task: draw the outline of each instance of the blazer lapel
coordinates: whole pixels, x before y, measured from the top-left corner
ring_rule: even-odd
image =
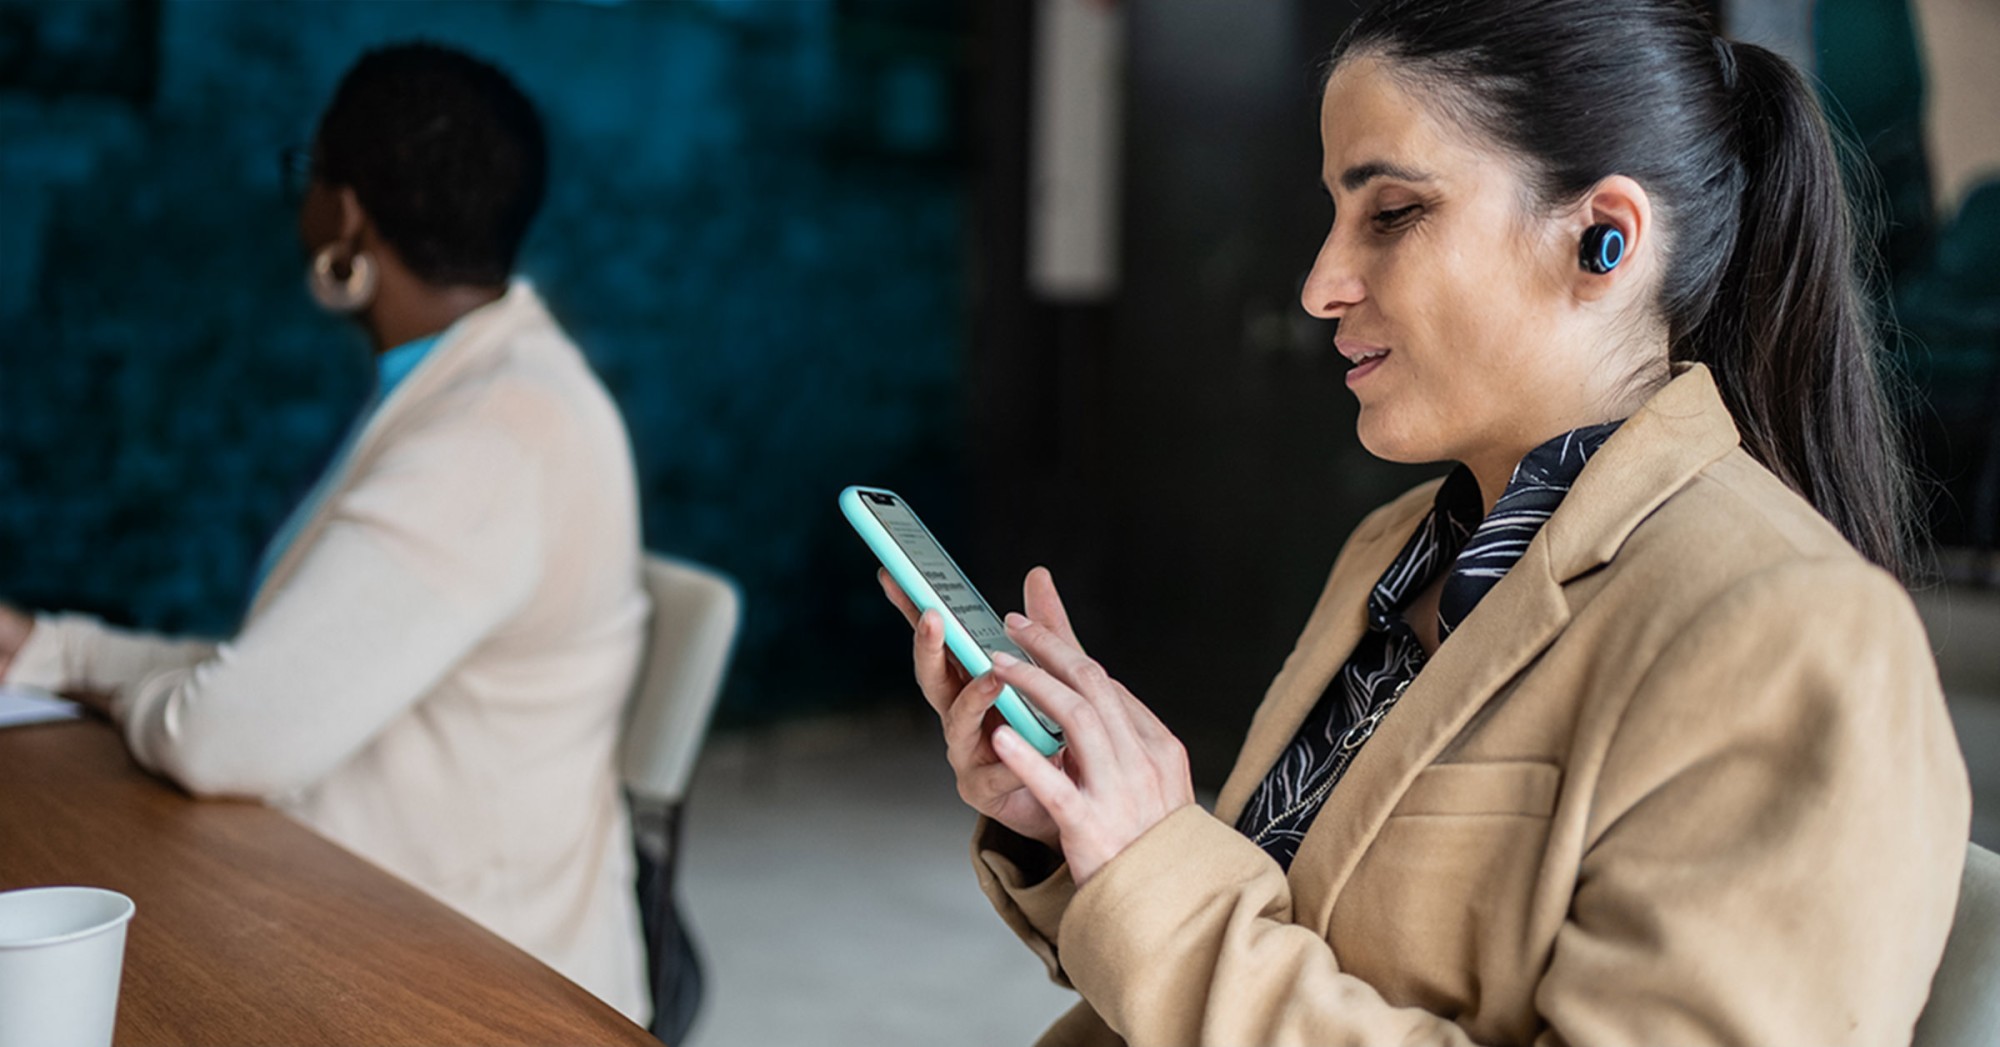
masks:
[[[1433,763],[1478,712],[1557,639],[1571,618],[1563,583],[1608,562],[1645,517],[1708,465],[1736,449],[1739,437],[1706,367],[1680,363],[1672,380],[1612,435],[1517,563],[1438,650],[1354,761],[1317,815],[1291,868],[1295,919],[1324,931],[1343,885],[1415,777]],[[1319,685],[1308,693],[1303,674],[1288,688],[1282,674],[1271,695],[1287,703],[1282,715],[1259,713],[1243,759],[1224,794],[1233,815],[1282,750],[1358,636],[1365,593],[1399,546],[1386,542],[1366,558],[1374,572],[1363,582],[1328,587],[1329,603],[1337,594],[1344,604],[1316,610],[1344,628],[1327,628],[1327,642],[1307,660]]]
[[[1217,800],[1216,817],[1233,824],[1255,788],[1289,744],[1365,631],[1367,596],[1429,510],[1438,484],[1432,481],[1408,496],[1413,511],[1389,522],[1371,536],[1358,536],[1345,555],[1338,560],[1295,648],[1272,683],[1254,717],[1244,746]]]
[[[1738,449],[1741,438],[1709,370],[1700,364],[1675,364],[1674,378],[1609,438],[1537,538],[1548,543],[1555,581],[1566,582],[1609,562],[1643,520],[1707,466]]]

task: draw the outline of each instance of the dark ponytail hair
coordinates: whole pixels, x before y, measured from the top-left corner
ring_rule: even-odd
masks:
[[[1667,262],[1658,305],[1670,331],[1672,358],[1708,365],[1750,454],[1815,506],[1865,556],[1902,577],[1908,573],[1913,542],[1911,483],[1877,366],[1878,342],[1860,276],[1856,235],[1832,135],[1810,86],[1786,60],[1763,47],[1721,39],[1696,9],[1680,0],[1383,0],[1363,12],[1333,51],[1328,70],[1359,54],[1382,58],[1393,77],[1443,106],[1444,113],[1523,158],[1538,203],[1552,208],[1577,201],[1608,175],[1625,174],[1646,187],[1660,216]]]

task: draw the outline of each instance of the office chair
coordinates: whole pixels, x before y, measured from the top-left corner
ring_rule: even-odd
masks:
[[[1970,843],[1959,902],[1943,959],[1933,981],[1930,997],[1915,1029],[1912,1047],[1991,1047],[2000,1041],[2000,855]]]
[[[718,572],[689,562],[648,554],[643,567],[644,583],[653,606],[648,645],[627,714],[620,755],[621,777],[630,799],[639,869],[638,888],[655,1012],[651,1031],[667,1043],[681,1043],[698,1010],[704,985],[701,964],[675,897],[683,806],[694,766],[723,683],[741,617],[741,596],[733,580]]]

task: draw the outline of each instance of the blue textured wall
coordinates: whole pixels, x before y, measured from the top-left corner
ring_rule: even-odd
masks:
[[[150,101],[0,89],[0,391],[0,597],[39,607],[82,607],[152,629],[227,633],[238,622],[253,561],[292,501],[309,485],[364,392],[368,367],[356,333],[316,313],[303,294],[293,219],[278,191],[275,150],[306,139],[339,74],[367,46],[416,36],[454,43],[503,65],[538,103],[551,130],[553,186],[522,263],[622,404],[636,446],[649,546],[723,566],[745,583],[749,615],[725,712],[740,721],[837,705],[907,678],[906,649],[881,643],[881,608],[865,556],[833,508],[838,487],[856,480],[900,485],[933,516],[953,517],[959,487],[964,175],[958,160],[961,39],[936,5],[813,2],[609,4],[555,2],[167,3],[158,7],[158,77]]]

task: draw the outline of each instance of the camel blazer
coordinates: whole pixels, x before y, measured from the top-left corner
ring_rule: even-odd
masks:
[[[461,319],[369,419],[320,504],[263,583],[237,636],[219,645],[131,634],[76,615],[42,617],[8,674],[11,682],[112,691],[114,712],[138,761],[196,793],[261,798],[490,927],[636,1019],[647,1014],[631,837],[613,756],[623,706],[636,676],[646,618],[633,465],[620,415],[584,360],[525,282]]]
[[[1363,633],[1365,596],[1432,506],[1434,481],[1367,517],[1344,547],[1300,639],[1267,693],[1214,813],[1185,807],[1147,832],[1078,891],[1063,870],[1037,884],[1024,878],[1020,837],[984,822],[974,842],[975,868],[1001,915],[1084,1000],[1043,1037],[1046,1044],[1545,1044],[1881,1044],[1908,1042],[1950,927],[1969,826],[1969,787],[1923,628],[1898,582],[1862,559],[1821,516],[1747,455],[1707,370],[1686,366],[1604,445],[1520,561],[1441,646],[1329,796],[1288,874],[1231,825]]]

